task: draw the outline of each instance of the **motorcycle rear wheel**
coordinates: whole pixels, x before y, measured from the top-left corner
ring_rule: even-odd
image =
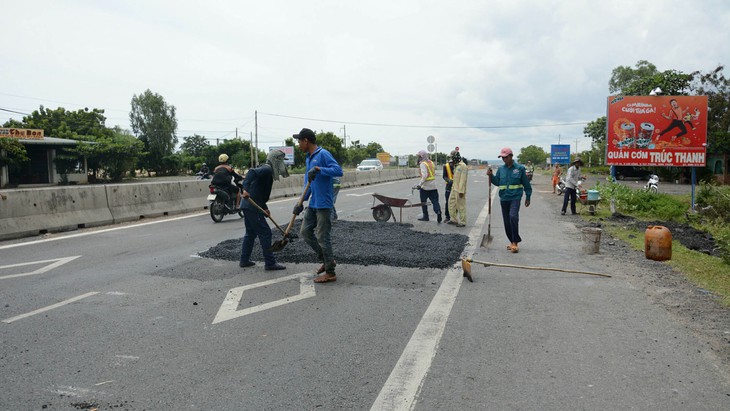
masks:
[[[210,215],[213,221],[217,223],[221,222],[226,213],[226,208],[224,203],[218,198],[210,204]]]

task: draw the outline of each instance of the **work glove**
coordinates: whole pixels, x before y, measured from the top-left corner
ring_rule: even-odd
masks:
[[[421,186],[420,185],[416,185],[412,187],[412,190],[420,190],[421,188]]]
[[[304,209],[304,208],[303,204],[296,204],[293,209],[293,214],[298,216]]]
[[[308,173],[308,181],[311,182],[316,178],[316,176],[320,171],[320,170],[316,168],[312,168]]]

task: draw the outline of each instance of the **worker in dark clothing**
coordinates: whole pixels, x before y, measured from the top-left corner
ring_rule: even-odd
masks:
[[[452,151],[448,159],[449,161],[443,166],[443,170],[442,177],[446,184],[445,187],[445,200],[447,205],[448,205],[452,187],[453,183],[453,176],[455,168],[454,157],[458,152]],[[445,209],[445,218],[444,222],[447,223],[451,222],[448,206]]]
[[[273,252],[269,251],[272,241],[272,232],[265,218],[270,216],[267,205],[274,181],[278,180],[280,176],[287,177],[288,173],[284,160],[285,154],[280,150],[272,150],[269,154],[265,163],[248,171],[242,185],[243,189],[241,196],[245,199],[249,198],[265,211],[263,213],[247,200],[243,201],[241,205],[244,214],[245,234],[243,238],[239,267],[249,267],[256,264],[250,259],[256,237],[258,237],[263,250],[263,254],[265,262],[265,270],[282,270],[286,267],[277,263]]]

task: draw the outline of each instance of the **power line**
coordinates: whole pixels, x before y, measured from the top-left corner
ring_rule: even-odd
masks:
[[[448,126],[426,125],[414,125],[394,124],[378,123],[356,122],[337,120],[331,120],[310,118],[286,115],[262,112],[259,111],[259,114],[277,117],[332,123],[347,124],[370,126],[406,128],[420,128],[443,129],[495,129],[518,128],[537,128],[588,124],[588,122],[560,123],[540,125],[520,125],[498,126]]]

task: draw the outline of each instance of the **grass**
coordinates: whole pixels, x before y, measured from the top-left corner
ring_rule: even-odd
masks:
[[[726,307],[730,307],[730,267],[720,258],[711,256],[688,249],[675,239],[672,243],[672,259],[664,262],[684,274],[691,282],[699,287],[719,295],[721,303]],[[604,222],[603,228],[613,236],[622,240],[638,250],[644,250],[644,236],[640,230],[632,229],[627,230],[614,224]]]
[[[634,228],[628,231],[607,219],[611,216],[610,199],[614,199],[617,212],[634,217],[640,220],[668,220],[686,223],[711,234],[725,251],[724,257],[714,257],[688,249],[676,240],[672,242],[672,260],[665,262],[684,274],[688,280],[697,286],[721,296],[722,305],[730,307],[730,250],[728,246],[730,242],[730,226],[718,220],[703,223],[701,219],[693,218],[688,219],[686,212],[691,201],[687,195],[650,194],[643,191],[629,188],[619,184],[601,183],[597,186],[604,204],[591,219],[601,218],[603,226],[611,235],[624,241],[637,250],[644,250],[644,234]]]

